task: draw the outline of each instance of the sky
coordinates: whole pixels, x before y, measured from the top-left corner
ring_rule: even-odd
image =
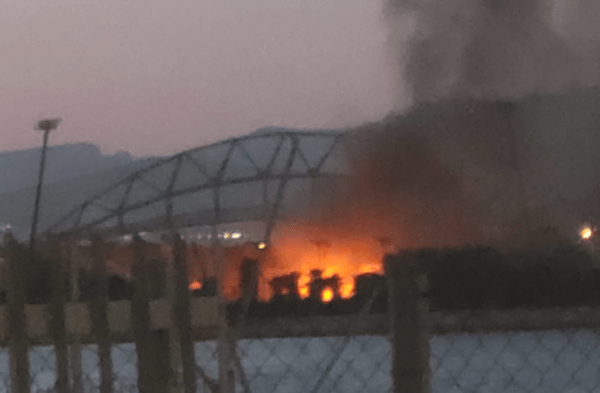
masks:
[[[383,1],[367,0],[101,0],[0,0],[0,115],[1,125],[0,151],[37,147],[41,142],[41,134],[33,130],[36,121],[44,117],[61,117],[64,121],[51,137],[51,144],[90,142],[98,144],[106,154],[126,149],[135,155],[165,155],[233,136],[246,134],[262,126],[317,127],[343,127],[381,118],[395,107],[403,106],[402,93],[398,91],[397,76],[386,47],[388,33],[382,15]]]

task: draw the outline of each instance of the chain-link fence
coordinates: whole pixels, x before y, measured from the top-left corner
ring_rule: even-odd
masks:
[[[355,337],[326,337],[251,339],[240,340],[237,344],[244,380],[236,373],[236,391],[271,392],[385,392],[391,391],[390,356],[389,340],[380,336],[359,336]],[[113,346],[112,354],[114,369],[114,392],[138,392],[136,351],[132,343]],[[30,348],[31,392],[54,392],[56,377],[55,354],[51,346]],[[218,358],[216,341],[203,341],[195,343],[195,354],[199,392],[218,392]],[[82,392],[100,392],[100,377],[97,352],[92,345],[81,348]],[[4,377],[1,392],[10,392],[8,356],[3,359],[0,371]]]
[[[240,359],[241,370],[236,371],[236,391],[270,392],[387,392],[391,389],[390,370],[390,353],[388,339],[380,336],[361,336],[352,338],[342,337],[271,338],[265,339],[246,339],[238,341],[237,349]],[[199,376],[202,383],[199,392],[213,392],[218,383],[218,359],[216,342],[202,342],[196,344],[196,358]]]
[[[594,329],[562,329],[524,332],[458,333],[432,336],[430,341],[431,392],[600,392],[600,333]],[[384,336],[358,336],[349,338],[343,337],[326,337],[255,339],[239,340],[238,347],[248,389],[252,392],[392,392],[390,341]],[[114,392],[138,392],[135,348],[130,344],[114,346]],[[199,384],[197,392],[214,392],[218,383],[218,358],[216,341],[205,341],[194,344]],[[56,373],[53,350],[49,347],[34,347],[30,353],[33,392],[53,392]],[[97,352],[90,346],[82,349],[83,392],[100,392]],[[9,392],[8,354],[4,351],[0,359],[0,372],[2,376],[2,392]],[[238,378],[235,390],[243,393],[246,389]]]
[[[433,337],[430,342],[431,354],[432,392],[600,392],[600,335],[597,330],[587,329],[568,329],[525,332],[512,332],[481,334],[453,334]]]
[[[494,263],[473,273],[466,262],[473,253],[426,252],[400,254],[386,259],[384,273],[356,277],[353,296],[342,296],[333,278],[313,272],[306,293],[299,288],[299,275],[287,274],[282,279],[270,277],[281,291],[266,299],[257,294],[258,263],[241,264],[237,299],[224,299],[217,287],[190,291],[188,277],[173,282],[180,291],[156,291],[157,274],[134,275],[132,295],[113,300],[114,294],[93,280],[85,281],[90,295],[62,304],[64,325],[56,324],[56,299],[47,304],[23,304],[21,310],[26,317],[25,336],[11,326],[20,319],[14,293],[2,307],[0,333],[0,392],[180,392],[224,393],[277,392],[283,393],[368,392],[600,392],[600,307],[587,272],[597,274],[593,268],[566,269],[542,265],[544,274],[536,278],[537,267],[531,264],[518,270],[509,266],[507,274]],[[550,302],[544,294],[556,289],[566,295]],[[493,287],[499,276],[504,278],[505,292]],[[24,369],[30,377],[24,382],[17,377]],[[476,256],[489,258],[487,251]],[[25,347],[25,359],[18,356]],[[68,383],[60,385],[65,375]]]
[[[8,351],[4,348],[0,347],[0,391],[7,392],[10,386],[9,360],[9,356]]]

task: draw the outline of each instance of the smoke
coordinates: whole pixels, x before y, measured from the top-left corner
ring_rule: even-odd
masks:
[[[360,141],[351,147],[351,176],[346,184],[322,184],[319,192],[325,195],[314,210],[315,215],[299,226],[314,237],[327,233],[344,234],[349,238],[358,235],[389,242],[399,248],[462,246],[470,244],[504,242],[508,238],[530,239],[530,243],[543,244],[533,233],[558,222],[545,207],[560,200],[565,190],[581,190],[590,178],[584,169],[579,172],[579,187],[572,183],[573,175],[559,172],[583,156],[580,144],[568,150],[564,142],[551,153],[548,148],[551,138],[585,132],[595,124],[588,103],[570,106],[557,97],[565,92],[592,85],[599,81],[600,29],[596,23],[600,8],[595,0],[384,0],[391,47],[405,84],[411,87],[414,105],[402,115],[391,115],[379,122],[361,126],[354,130]],[[552,241],[568,236],[569,230],[565,224]],[[406,40],[407,28],[413,31]],[[561,185],[557,178],[566,179]]]
[[[319,224],[321,228],[328,228],[330,232],[348,236],[370,237],[395,248],[410,249],[429,247],[453,247],[479,243],[482,239],[483,215],[477,206],[477,202],[466,187],[459,170],[449,165],[446,159],[426,135],[429,131],[427,125],[411,125],[412,134],[405,132],[406,125],[394,118],[375,124],[366,125],[356,130],[353,138],[348,141],[350,176],[338,182],[324,181],[315,190],[321,197],[314,209],[317,215],[310,220]]]
[[[403,72],[405,81],[411,86],[414,102],[433,101],[446,98],[468,98],[513,100],[529,94],[557,92],[569,87],[593,84],[598,81],[600,45],[597,18],[600,8],[595,0],[562,1],[534,0],[387,0],[386,16],[392,40],[393,51]],[[398,24],[406,22],[407,18],[414,19],[415,28],[407,46],[395,36]]]

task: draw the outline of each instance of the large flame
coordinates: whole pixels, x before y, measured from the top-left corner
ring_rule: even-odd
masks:
[[[298,221],[279,224],[273,233],[272,242],[268,245],[262,244],[248,244],[226,247],[218,251],[208,246],[190,243],[186,245],[187,270],[190,290],[201,290],[208,279],[215,278],[222,274],[222,285],[224,298],[232,301],[242,297],[242,266],[245,259],[257,260],[257,295],[260,300],[268,301],[275,295],[272,284],[273,280],[283,276],[294,277],[294,288],[283,288],[281,294],[290,295],[292,291],[299,297],[306,300],[309,296],[327,303],[337,298],[347,299],[355,294],[355,278],[361,274],[382,272],[382,260],[389,242],[366,234],[361,235],[330,224]],[[132,245],[111,247],[106,256],[109,268],[112,273],[131,279],[131,268],[136,256]],[[172,249],[167,245],[146,244],[143,259],[160,259],[166,262],[172,258]]]
[[[315,295],[325,301],[330,301],[336,296],[343,298],[349,298],[355,293],[354,282],[356,276],[366,273],[382,273],[382,261],[385,251],[383,242],[370,236],[359,236],[339,231],[332,227],[302,222],[282,224],[274,234],[270,253],[263,263],[259,285],[259,299],[266,300],[274,296],[270,283],[275,278],[294,272],[298,274],[298,291],[301,298],[306,298],[311,295]],[[320,278],[325,285],[320,294],[311,294],[310,286],[313,279],[310,274],[315,271],[320,271]],[[339,279],[338,293],[336,295],[334,282],[336,275]]]

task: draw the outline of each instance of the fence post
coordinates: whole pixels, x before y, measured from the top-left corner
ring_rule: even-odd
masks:
[[[213,249],[213,257],[218,273],[217,290],[218,302],[219,330],[217,346],[217,350],[219,369],[219,393],[235,393],[235,377],[233,369],[233,363],[236,349],[236,345],[233,339],[231,329],[229,325],[226,300],[223,293],[223,279],[226,261],[223,248],[218,239],[216,232],[213,229],[213,239],[216,239]]]
[[[25,269],[26,265],[29,261],[29,255],[26,249],[18,244],[12,234],[7,234],[4,240],[7,253],[7,274],[9,278],[7,281],[7,290],[8,302],[7,313],[9,344],[11,379],[11,391],[15,393],[30,393],[30,374],[28,356],[29,341],[26,333],[27,322],[25,310],[26,298],[25,287],[26,289],[26,280]]]
[[[417,253],[409,252],[397,255],[385,257],[385,271],[388,283],[389,310],[392,344],[392,367],[393,391],[397,393],[426,393],[430,392],[429,379],[429,347],[427,334],[423,320],[426,304],[418,284],[419,274],[419,262]]]
[[[178,233],[175,233],[173,239],[173,258],[175,295],[174,304],[172,304],[176,326],[179,336],[179,346],[182,364],[183,378],[184,387],[186,393],[196,393],[196,368],[194,346],[191,336],[190,298],[185,244]]]
[[[134,291],[132,299],[132,322],[138,362],[138,388],[140,393],[167,393],[170,385],[170,370],[171,366],[169,350],[169,338],[167,332],[154,330],[150,316],[149,303],[151,297],[150,276],[153,267],[148,264],[145,257],[145,242],[136,234],[133,239],[134,255],[133,273],[134,285]]]
[[[80,301],[80,288],[79,281],[80,269],[85,265],[76,238],[70,238],[67,243],[66,253],[66,257],[69,261],[69,278],[71,293],[70,302],[75,303]],[[72,393],[83,393],[82,367],[81,348],[82,350],[81,339],[76,333],[70,349],[69,357],[70,365],[71,389]]]
[[[91,302],[91,316],[93,335],[97,342],[101,380],[100,393],[112,393],[113,389],[113,367],[111,354],[112,346],[107,312],[108,304],[108,288],[106,267],[104,257],[104,242],[98,235],[92,238],[92,274],[95,289]]]
[[[46,256],[49,264],[52,293],[52,297],[49,306],[48,323],[55,350],[57,376],[56,383],[56,390],[60,393],[67,393],[69,390],[69,360],[65,321],[66,315],[65,309],[66,297],[66,289],[65,270],[62,264],[59,239],[53,237],[49,239],[48,245],[49,251]]]

